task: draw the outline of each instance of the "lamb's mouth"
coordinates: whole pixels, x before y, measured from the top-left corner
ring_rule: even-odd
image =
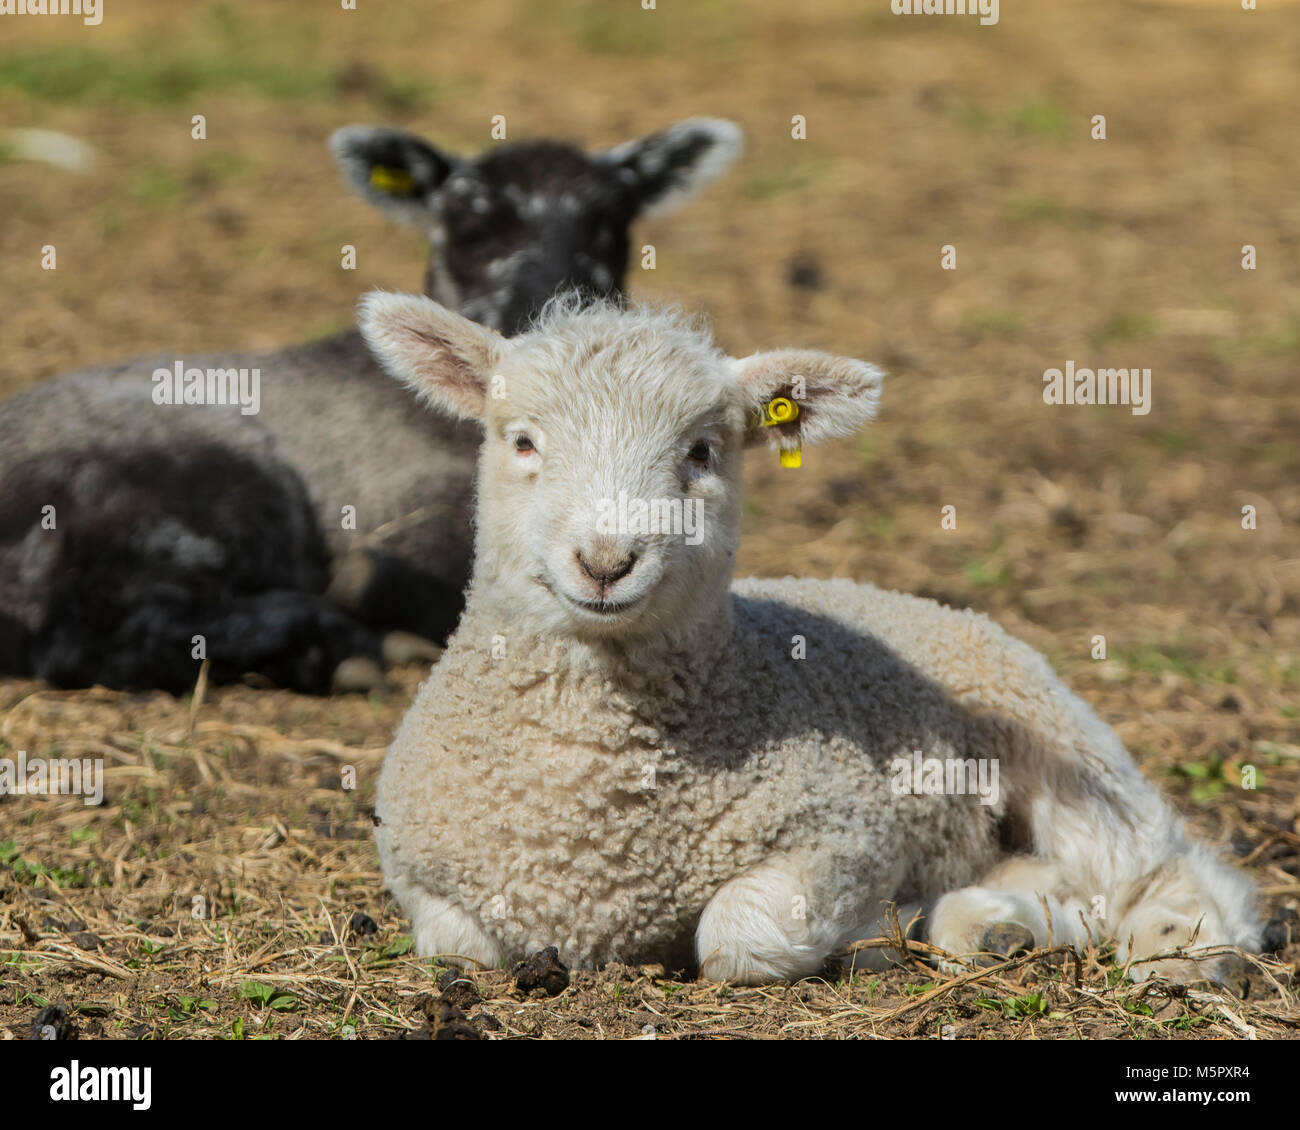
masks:
[[[540,572],[531,576],[531,580],[542,587],[563,604],[594,619],[610,622],[616,621],[626,613],[635,611],[645,604],[654,586],[649,587],[634,597],[624,600],[585,600],[569,595],[547,572]]]
[[[535,575],[533,579],[563,603],[584,613],[603,619],[612,620],[644,603],[649,594],[647,590],[628,600],[583,600],[572,596],[567,593],[547,575]]]
[[[614,618],[642,603],[647,594],[643,593],[629,600],[623,601],[592,601],[580,600],[561,592],[560,594],[569,604],[586,612],[606,618]]]

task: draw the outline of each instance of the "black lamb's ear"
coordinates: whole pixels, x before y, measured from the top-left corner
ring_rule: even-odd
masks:
[[[674,209],[727,170],[743,149],[743,133],[737,124],[723,119],[692,118],[645,137],[625,143],[598,155],[597,160],[614,164],[634,183],[642,213],[659,216]]]
[[[458,159],[443,152],[417,136],[402,130],[384,127],[349,126],[335,131],[330,140],[330,147],[347,183],[359,194],[383,211],[401,222],[422,226],[427,223],[430,198],[437,192],[458,163]]]

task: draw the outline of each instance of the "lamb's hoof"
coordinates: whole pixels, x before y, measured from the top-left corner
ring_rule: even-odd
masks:
[[[381,647],[383,663],[387,667],[396,666],[415,662],[430,663],[437,662],[444,649],[425,637],[403,631],[391,631],[384,636]]]
[[[376,661],[366,656],[352,656],[340,662],[333,673],[332,688],[334,693],[365,693],[388,690],[388,686],[384,671]]]
[[[995,922],[986,929],[981,940],[981,950],[985,953],[1007,958],[1017,957],[1032,951],[1036,945],[1033,933],[1021,924],[1013,922]]]

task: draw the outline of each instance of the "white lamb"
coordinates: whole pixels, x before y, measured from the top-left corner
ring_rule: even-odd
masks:
[[[553,302],[532,331],[509,340],[422,297],[373,293],[363,301],[362,330],[376,356],[436,408],[482,422],[476,564],[462,624],[399,728],[378,782],[376,834],[386,880],[412,921],[417,953],[494,966],[554,943],[567,963],[588,967],[612,960],[697,964],[704,978],[752,983],[811,975],[850,940],[876,934],[887,899],[926,908],[930,941],[958,957],[994,948],[985,932],[1031,933],[1040,946],[1112,937],[1139,980],[1153,969],[1182,978],[1219,973],[1218,957],[1138,961],[1189,944],[1259,946],[1252,883],[1185,836],[1179,822],[1103,722],[1056,678],[1043,658],[981,615],[843,580],[731,580],[741,510],[742,448],[765,441],[785,450],[854,431],[875,415],[882,373],[858,361],[793,349],[728,359],[701,329],[672,312]],[[996,789],[900,790],[917,754],[975,773]],[[796,401],[797,416],[774,424],[773,398]]]

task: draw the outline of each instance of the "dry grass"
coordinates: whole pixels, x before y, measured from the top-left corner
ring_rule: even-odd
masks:
[[[921,963],[930,947],[893,938],[888,945],[904,964],[886,974],[857,972],[847,954],[821,980],[750,990],[680,981],[659,967],[578,973],[559,997],[518,991],[509,970],[463,974],[451,997],[464,1012],[450,1015],[437,1008],[439,966],[410,957],[400,917],[384,893],[370,840],[367,798],[340,789],[341,773],[350,765],[364,781],[377,769],[389,720],[407,695],[382,704],[339,699],[321,738],[291,738],[265,722],[301,701],[283,693],[234,688],[211,692],[190,730],[183,707],[164,695],[58,692],[27,686],[7,693],[1,735],[10,746],[38,747],[40,733],[80,734],[81,753],[106,760],[109,803],[89,810],[79,798],[36,800],[0,879],[0,950],[7,950],[0,1023],[22,1034],[46,1001],[68,1001],[81,1036],[176,1038],[369,1038],[405,1033],[560,1038],[716,1038],[924,1037],[953,1038],[1272,1038],[1300,1033],[1300,1008],[1290,988],[1300,943],[1275,959],[1247,959],[1232,989],[1131,985],[1108,951],[1042,951],[954,977]],[[1300,837],[1280,832],[1253,852],[1295,862]],[[372,934],[348,929],[358,912],[373,919]]]
[[[418,282],[414,240],[345,197],[323,147],[329,130],[348,121],[396,121],[466,151],[486,145],[490,115],[506,113],[512,137],[557,133],[606,144],[697,112],[736,117],[751,139],[741,168],[678,216],[642,227],[660,265],[631,279],[635,294],[707,309],[729,347],[807,344],[880,360],[890,372],[884,418],[864,437],[811,453],[797,475],[754,457],[741,571],[851,576],[983,609],[1040,649],[1112,725],[1195,828],[1257,875],[1274,911],[1300,903],[1300,451],[1297,135],[1295,7],[1107,3],[1006,7],[997,29],[888,17],[886,4],[712,0],[643,13],[566,0],[541,11],[527,2],[386,6],[382,17],[273,3],[237,10],[141,0],[84,33],[56,20],[14,24],[0,55],[0,126],[62,129],[96,144],[102,161],[87,179],[0,157],[4,393],[77,364],[155,349],[274,345],[342,326],[362,289]],[[381,752],[420,675],[406,670],[387,696],[315,700],[245,687],[208,688],[198,701],[0,682],[0,753],[104,758],[106,804],[90,809],[75,799],[0,799],[0,1032],[24,1033],[44,1000],[68,1000],[82,1035],[328,1036],[464,1030],[437,1007],[432,970],[403,953],[403,924],[382,888],[367,813]],[[957,978],[919,966],[751,991],[679,983],[651,969],[578,974],[558,998],[526,996],[502,970],[473,974],[468,1025],[485,1035],[661,1037],[1293,1037],[1300,1032],[1294,944],[1231,989],[1173,994],[1125,983],[1105,951],[1054,964],[1041,954]],[[1066,361],[1152,368],[1154,411],[1044,407],[1040,373]],[[360,270],[336,270],[342,243],[358,246]],[[1108,115],[1108,141],[1087,139],[1094,113]],[[189,140],[192,114],[208,116],[209,141]],[[59,270],[38,269],[42,244],[58,246]],[[939,271],[940,246],[958,247],[958,271]],[[374,935],[346,934],[356,912],[375,921]],[[1259,248],[1259,270],[1239,270],[1242,244]],[[808,117],[808,141],[789,138],[794,113]],[[1258,530],[1241,529],[1244,504],[1258,508]],[[939,527],[944,505],[957,507],[957,530]],[[1107,659],[1091,659],[1094,636],[1106,636]]]

